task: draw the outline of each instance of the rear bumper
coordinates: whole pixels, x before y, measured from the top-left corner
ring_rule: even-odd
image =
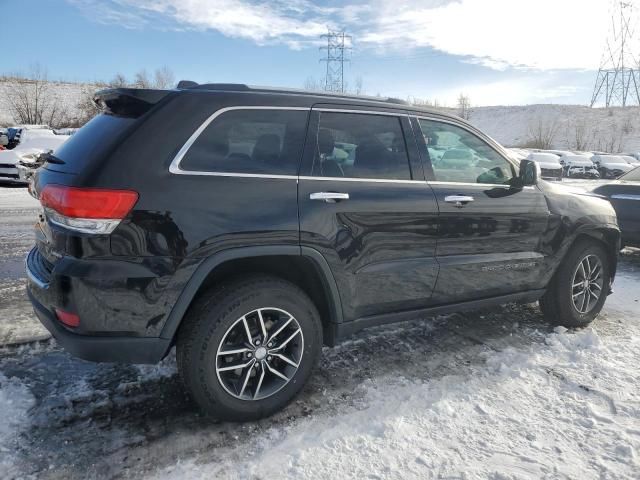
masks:
[[[27,292],[37,317],[63,348],[73,355],[82,359],[97,362],[108,362],[142,364],[159,362],[167,353],[171,345],[169,339],[158,338],[79,335],[68,330],[57,321],[53,313],[43,306],[35,297],[32,291],[35,287],[28,285]]]
[[[105,294],[100,287],[106,290],[114,283],[108,278],[106,284],[91,286],[96,276],[67,276],[74,269],[87,266],[74,260],[62,275],[55,272],[57,268],[43,259],[34,247],[26,259],[27,289],[28,295],[38,319],[65,349],[76,356],[90,361],[128,363],[156,363],[164,357],[170,348],[172,342],[170,338],[161,338],[159,334],[144,335],[150,329],[144,328],[148,321],[144,317],[142,321],[132,321],[131,316],[136,320],[134,304],[128,312],[122,310],[123,302],[134,303],[148,309],[147,304],[141,299],[130,295],[120,302]],[[81,319],[80,327],[71,329],[59,322],[55,314],[55,308],[59,308],[79,314]],[[129,324],[140,326],[140,331],[124,331],[120,328],[110,329],[109,327]],[[96,273],[103,278],[109,276],[103,270]],[[110,319],[109,321],[95,323],[102,317]],[[117,268],[113,275],[124,275]],[[92,264],[88,270],[97,268]]]

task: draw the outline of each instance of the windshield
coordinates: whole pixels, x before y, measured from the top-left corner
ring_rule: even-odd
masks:
[[[624,181],[640,181],[640,167],[638,167],[623,175],[619,178],[619,180]]]
[[[602,164],[625,164],[627,163],[623,158],[615,156],[609,156],[607,157],[601,157],[600,161],[601,161]]]

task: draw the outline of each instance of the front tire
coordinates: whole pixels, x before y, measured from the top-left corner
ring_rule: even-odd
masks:
[[[595,319],[601,310],[607,297],[610,285],[611,271],[610,260],[604,248],[597,241],[583,240],[573,245],[548,286],[545,294],[539,301],[541,310],[550,323],[566,327],[585,327]]]
[[[285,407],[304,386],[319,358],[322,344],[322,328],[319,313],[309,297],[298,287],[277,277],[253,276],[238,280],[207,292],[190,308],[178,335],[177,346],[178,369],[185,385],[201,408],[209,414],[221,420],[240,421],[253,420],[268,416]]]

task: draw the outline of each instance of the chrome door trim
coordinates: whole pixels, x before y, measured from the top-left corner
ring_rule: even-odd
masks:
[[[188,151],[198,138],[211,122],[221,115],[229,111],[240,110],[274,110],[297,111],[310,111],[311,107],[293,107],[271,106],[233,106],[222,108],[216,111],[205,120],[195,131],[181,148],[172,161],[169,167],[169,172],[173,174],[190,175],[225,176],[257,178],[280,178],[297,179],[297,176],[283,175],[270,175],[222,172],[196,171],[184,170],[180,168],[180,163]]]

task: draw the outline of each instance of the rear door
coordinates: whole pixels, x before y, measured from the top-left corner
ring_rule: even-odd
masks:
[[[419,308],[428,304],[437,276],[438,268],[434,258],[437,228],[437,203],[431,190],[426,184],[410,122],[405,112],[389,111],[373,111],[350,106],[318,105],[313,108],[299,185],[299,202],[302,246],[316,249],[327,259],[338,285],[345,320],[394,311]]]
[[[417,133],[417,141],[425,163],[425,174],[436,197],[440,213],[438,238],[436,256],[441,269],[433,298],[434,303],[452,303],[542,288],[541,279],[545,266],[541,248],[542,236],[546,228],[549,213],[544,195],[537,187],[514,188],[510,185],[517,173],[517,167],[501,153],[491,141],[462,124],[438,118],[414,118],[412,122]]]

